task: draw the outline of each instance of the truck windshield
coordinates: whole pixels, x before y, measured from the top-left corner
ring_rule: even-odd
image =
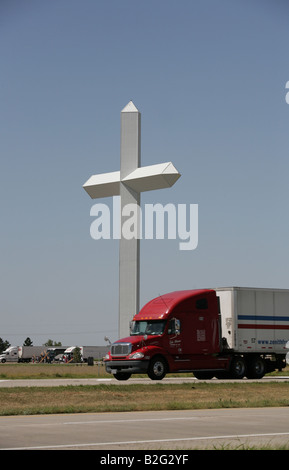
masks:
[[[147,321],[133,321],[131,327],[131,335],[143,335],[147,334],[148,335],[159,335],[163,334],[166,322],[165,320],[149,320]]]

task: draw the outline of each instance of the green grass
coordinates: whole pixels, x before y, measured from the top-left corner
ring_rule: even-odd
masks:
[[[6,363],[4,364],[0,363],[0,379],[4,380],[29,379],[43,379],[47,378],[51,379],[56,378],[105,378],[112,377],[111,375],[106,373],[103,363],[99,362],[94,364],[94,366],[89,366],[86,364],[53,364],[27,363],[29,364],[21,363]],[[275,372],[267,375],[267,377],[272,376],[289,376],[289,365],[281,372]],[[192,377],[192,373],[189,373],[180,375],[184,377],[185,376]],[[174,376],[176,377],[181,376],[178,374],[169,374],[168,376]],[[132,377],[148,377],[145,375],[136,375]]]
[[[289,382],[276,383],[272,382],[266,383],[205,383],[201,382],[193,385],[189,383],[181,384],[166,384],[160,383],[121,385],[113,384],[105,385],[42,387],[26,387],[0,388],[0,415],[15,415],[69,413],[141,411],[150,410],[214,409],[219,408],[262,407],[289,406]]]
[[[98,363],[93,366],[89,366],[86,364],[55,364],[23,363],[19,363],[12,364],[6,363],[4,364],[0,364],[0,379],[5,380],[23,379],[68,378],[88,378],[111,377],[111,375],[107,374],[102,363]]]

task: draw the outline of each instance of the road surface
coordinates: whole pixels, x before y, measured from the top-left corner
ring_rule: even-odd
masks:
[[[118,381],[113,377],[111,378],[91,378],[87,379],[83,378],[77,378],[68,379],[64,378],[56,379],[53,378],[49,379],[18,379],[10,380],[8,379],[0,380],[0,387],[26,387],[24,386],[32,387],[36,386],[40,387],[74,385],[94,385],[105,384],[130,385],[139,383],[142,384],[155,384],[160,383],[160,381],[153,381],[148,378],[131,378],[126,381]],[[289,381],[289,376],[265,376],[260,380],[254,379],[250,380],[246,379],[238,380],[220,380],[216,379],[201,381],[203,382],[213,383],[236,382],[242,383],[243,382],[262,382],[275,381],[280,382],[285,381]],[[194,377],[173,377],[167,376],[161,381],[162,384],[175,383],[187,383],[189,382],[195,383],[202,382]]]
[[[163,450],[167,449],[172,450],[206,449],[242,446],[263,445],[267,444],[271,445],[289,443],[289,408],[276,408],[230,409],[205,410],[111,413],[100,413],[68,415],[18,416],[0,417],[0,450],[14,450],[18,449],[37,450],[77,450],[81,449],[86,450],[148,450],[152,449]]]

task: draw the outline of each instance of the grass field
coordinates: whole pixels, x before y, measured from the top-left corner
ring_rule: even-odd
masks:
[[[0,379],[30,379],[59,378],[84,378],[107,377],[111,377],[111,375],[107,374],[102,363],[96,364],[93,366],[89,366],[86,364],[59,364],[19,363],[11,364],[7,363],[3,364],[0,363]]]
[[[160,382],[154,382],[147,384],[120,385],[116,381],[112,383],[88,386],[24,387],[0,388],[0,415],[67,413],[152,410],[179,409],[194,409],[244,407],[289,406],[289,381],[275,382],[263,382],[251,383],[246,381],[239,383],[207,383],[199,382],[180,384],[167,384]],[[102,366],[38,364],[0,364],[0,378],[4,379],[70,377],[108,377]]]
[[[123,385],[112,384],[106,385],[43,387],[32,387],[0,388],[0,415],[67,413],[158,410],[196,409],[280,406],[289,406],[289,382],[277,383],[273,382],[267,383],[206,383],[200,382],[195,384],[190,383],[182,384],[164,384],[160,383]]]
[[[95,378],[100,377],[105,378],[112,377],[111,375],[106,373],[105,368],[101,362],[96,364],[93,366],[89,366],[86,364],[68,364],[26,363],[15,363],[11,364],[7,363],[4,364],[0,363],[0,379],[30,379],[59,378]],[[282,375],[289,376],[289,365],[282,372],[274,373],[267,375]],[[192,376],[192,373],[182,375]],[[174,375],[178,377],[178,374]]]

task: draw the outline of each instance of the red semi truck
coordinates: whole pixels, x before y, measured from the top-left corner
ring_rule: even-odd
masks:
[[[193,372],[196,378],[202,379],[219,378],[262,378],[265,373],[284,368],[286,364],[285,358],[287,353],[286,344],[289,339],[289,290],[243,288],[226,288],[178,291],[159,296],[149,302],[135,315],[131,324],[130,336],[119,340],[112,344],[109,352],[105,358],[106,371],[112,374],[119,380],[128,380],[132,374],[146,374],[153,380],[162,380],[167,373],[186,372]]]

